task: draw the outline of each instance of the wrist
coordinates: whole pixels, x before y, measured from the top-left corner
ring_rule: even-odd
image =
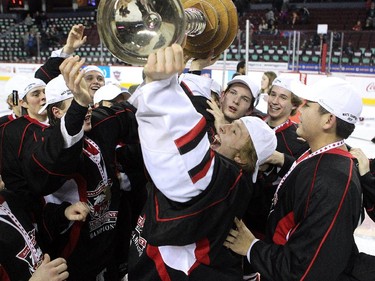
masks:
[[[67,56],[65,57],[67,57],[73,54],[75,50],[73,47],[68,47],[70,46],[65,45],[62,50],[61,56],[62,54],[63,56],[63,54]]]
[[[78,102],[76,103],[83,107],[88,108],[92,102],[92,100],[88,99],[76,99],[75,97],[75,101]]]

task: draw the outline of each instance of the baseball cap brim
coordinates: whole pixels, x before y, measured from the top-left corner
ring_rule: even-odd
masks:
[[[247,75],[240,75],[236,76],[226,84],[229,86],[233,84],[238,83],[246,85],[250,90],[253,97],[256,99],[259,93],[260,88],[258,87],[256,83],[251,80]]]

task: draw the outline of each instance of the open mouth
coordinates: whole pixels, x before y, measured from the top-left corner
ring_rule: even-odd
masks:
[[[232,112],[236,112],[237,110],[238,109],[232,106],[229,106],[228,109]]]
[[[278,107],[270,106],[269,109],[275,111],[277,111],[281,108]]]
[[[219,148],[221,145],[221,140],[219,136],[220,135],[215,135],[214,138],[213,142],[211,144],[211,149],[215,150]]]

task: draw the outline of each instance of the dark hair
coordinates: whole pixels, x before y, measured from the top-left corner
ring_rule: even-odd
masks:
[[[271,71],[267,71],[262,74],[266,76],[267,76],[269,80],[269,86],[273,84],[272,83],[275,79],[277,76],[275,72]]]
[[[296,107],[296,108],[291,111],[290,116],[294,116],[295,115],[297,111],[299,106],[302,104],[302,100],[297,96],[293,93],[291,93],[291,101],[292,105]]]
[[[20,107],[21,109],[21,116],[27,115],[28,113],[28,112],[27,108],[26,108],[21,105]],[[28,103],[27,99],[27,95],[26,95],[22,98],[23,102]]]
[[[240,68],[244,68],[245,66],[245,61],[244,60],[240,60],[242,61],[238,62],[237,66],[236,70],[237,68],[237,72],[239,72]]]
[[[139,84],[135,84],[131,85],[128,89],[128,90],[132,95],[134,93],[137,88],[138,88]]]
[[[355,128],[355,125],[347,122],[337,117],[336,118],[336,135],[341,138],[346,139],[351,135]],[[321,106],[320,105],[319,112],[320,113],[322,114],[331,113]]]
[[[58,124],[58,118],[56,118],[52,112],[52,107],[56,107],[63,110],[65,107],[63,102],[65,101],[59,101],[61,102],[54,103],[47,106],[47,114],[50,126],[54,126]]]

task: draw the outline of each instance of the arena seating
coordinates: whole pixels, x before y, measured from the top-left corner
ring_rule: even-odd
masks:
[[[253,61],[280,62],[289,63],[294,55],[300,63],[320,63],[320,41],[315,40],[317,24],[328,24],[328,33],[325,39],[328,45],[333,32],[340,34],[342,40],[334,41],[328,57],[332,64],[375,65],[375,45],[371,44],[375,37],[373,30],[355,32],[350,29],[358,19],[364,21],[366,10],[362,8],[342,8],[338,9],[310,8],[310,19],[308,23],[298,23],[292,27],[289,21],[278,21],[277,32],[258,32],[257,27],[261,18],[265,16],[266,9],[251,9],[239,18],[240,35],[234,41],[226,52],[226,59],[237,61],[245,58],[246,52],[245,29],[247,19],[253,24],[255,29],[251,36],[251,42],[248,49],[249,59]],[[87,26],[86,33],[88,37],[88,43],[77,51],[78,55],[86,57],[88,62],[95,64],[125,64],[114,57],[100,41],[97,30],[95,18],[93,13],[86,13],[64,14],[48,14],[48,26],[54,25],[58,26],[62,35],[54,45],[47,46],[40,40],[39,53],[33,57],[28,57],[23,47],[23,36],[27,30],[27,26],[22,22],[17,23],[15,19],[10,17],[2,18],[0,13],[0,62],[44,62],[53,50],[62,46],[67,34],[72,26],[77,23],[83,23]],[[346,55],[343,48],[350,40],[354,49],[353,55]],[[300,39],[298,46],[293,46],[293,37],[297,32]],[[38,33],[42,34],[42,30],[38,29]]]

